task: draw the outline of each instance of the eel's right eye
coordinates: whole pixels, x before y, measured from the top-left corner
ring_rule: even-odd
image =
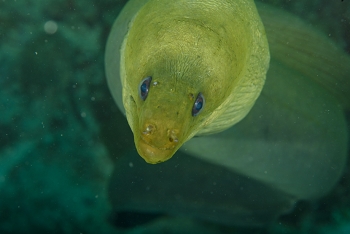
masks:
[[[150,85],[152,78],[153,77],[149,76],[145,78],[140,82],[139,88],[138,90],[140,98],[144,101],[145,101],[148,95],[149,90],[150,86]]]

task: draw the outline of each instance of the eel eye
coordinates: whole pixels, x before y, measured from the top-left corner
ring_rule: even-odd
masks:
[[[192,109],[192,116],[196,116],[200,113],[204,106],[205,102],[204,95],[203,97],[202,93],[199,93],[196,99]]]
[[[148,95],[149,90],[150,86],[150,85],[152,78],[153,77],[149,76],[145,78],[140,82],[139,88],[138,90],[140,98],[144,101],[145,101]]]

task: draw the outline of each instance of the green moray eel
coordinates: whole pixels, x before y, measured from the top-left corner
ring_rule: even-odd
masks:
[[[253,2],[249,0],[231,1],[190,1],[185,0],[169,1],[154,1],[131,1],[122,12],[113,29],[107,47],[107,71],[109,83],[115,98],[120,99],[120,90],[116,90],[114,83],[119,82],[113,79],[119,79],[115,71],[109,71],[120,62],[120,68],[123,98],[123,104],[129,124],[133,132],[136,147],[140,155],[149,163],[158,163],[168,160],[187,141],[196,135],[212,134],[227,129],[239,121],[249,112],[260,93],[264,83],[269,61],[269,51],[265,31]],[[135,13],[123,41],[115,38],[121,34],[119,26],[123,24],[124,17],[133,15]],[[140,96],[141,82],[147,77],[151,78],[143,83],[148,92],[145,101]],[[121,42],[120,61],[112,57],[117,54]],[[192,110],[200,105],[201,109],[199,113],[195,115]],[[140,11],[132,12],[141,7]]]
[[[346,158],[348,134],[343,110],[350,107],[349,57],[325,36],[296,17],[280,10],[248,0],[210,0],[198,1],[176,0],[130,0],[115,21],[107,43],[105,60],[108,85],[119,108],[126,116],[134,136],[137,151],[146,162],[153,164],[165,161],[172,157],[179,148],[188,154],[258,180],[297,198],[312,198],[327,193],[341,175]]]

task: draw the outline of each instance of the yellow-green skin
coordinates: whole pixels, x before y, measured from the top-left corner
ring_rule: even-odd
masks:
[[[125,109],[127,119],[134,135],[135,144],[139,154],[149,163],[157,163],[165,161],[172,157],[182,144],[194,136],[215,133],[226,129],[244,118],[254,104],[264,84],[269,62],[269,51],[265,31],[253,1],[247,0],[223,1],[213,0],[199,1],[177,0],[173,1],[163,0],[153,0],[147,1],[133,0],[127,5],[117,20],[115,28],[125,20],[131,14],[136,13],[129,25],[120,52],[120,72],[122,85],[123,105]],[[147,76],[153,77],[147,98],[144,102],[139,96],[139,84]],[[205,105],[199,115],[192,117],[192,108],[198,93],[202,93],[205,99]],[[118,29],[113,29],[108,44],[117,43],[113,39],[113,30],[118,33]]]
[[[149,163],[157,163],[169,159],[179,148],[187,154],[181,156],[192,156],[256,180],[297,199],[310,199],[322,196],[331,189],[342,174],[348,151],[348,133],[343,111],[350,109],[350,58],[326,35],[285,11],[263,4],[257,4],[259,13],[265,26],[268,40],[270,44],[268,48],[264,30],[253,2],[243,0],[221,1],[163,1],[131,0],[126,5],[114,24],[106,46],[106,69],[108,85],[120,110],[125,113],[135,138],[136,147],[140,155]],[[142,101],[138,93],[140,82],[147,76],[153,76],[147,100]],[[202,112],[194,117],[190,114],[198,92],[203,94],[206,101]],[[209,135],[192,139],[193,135]],[[269,64],[269,49],[272,58]],[[266,83],[265,76],[268,68]],[[243,118],[241,122],[232,126]]]

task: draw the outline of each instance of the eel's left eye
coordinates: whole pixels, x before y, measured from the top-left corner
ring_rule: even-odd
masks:
[[[140,98],[144,101],[147,98],[150,86],[150,85],[152,78],[153,77],[149,76],[147,77],[140,82],[139,88],[138,90]]]
[[[192,116],[196,116],[200,113],[204,106],[205,102],[204,95],[203,97],[202,93],[199,93],[196,99],[192,109]]]

